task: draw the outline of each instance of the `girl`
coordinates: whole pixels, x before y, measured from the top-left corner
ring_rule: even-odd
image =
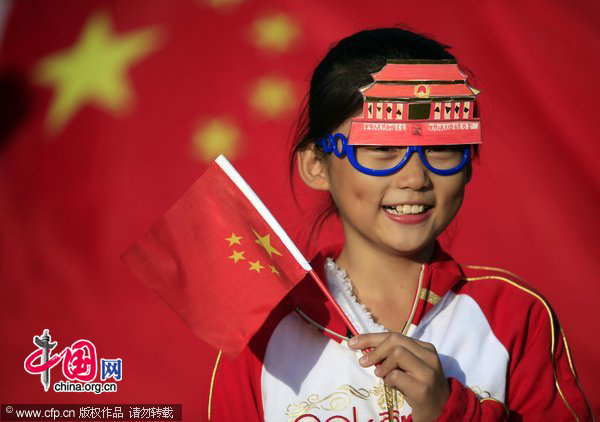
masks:
[[[308,105],[298,138],[292,149],[292,166],[297,166],[302,180],[311,188],[330,192],[332,204],[321,216],[321,220],[334,212],[342,221],[345,243],[324,250],[311,262],[360,335],[351,337],[339,316],[309,278],[300,283],[280,305],[241,355],[232,361],[218,357],[211,382],[208,410],[210,420],[326,421],[541,420],[588,420],[592,417],[576,377],[560,327],[547,303],[514,275],[501,269],[460,266],[442,250],[436,240],[458,212],[471,174],[470,156],[476,155],[479,129],[474,102],[456,100],[464,90],[473,99],[477,92],[454,78],[434,84],[423,63],[447,73],[454,59],[445,46],[423,36],[402,29],[392,28],[359,32],[337,43],[316,68],[312,77]],[[389,92],[408,89],[415,94],[402,105],[387,98],[367,103],[370,88]],[[437,86],[453,91],[444,102],[431,99]],[[395,126],[370,126],[369,117],[379,121],[392,118]],[[396,80],[373,81],[391,72],[396,74]],[[446,126],[430,122],[446,117]],[[432,140],[433,145],[423,145],[422,139]],[[416,71],[424,75],[407,77]]]

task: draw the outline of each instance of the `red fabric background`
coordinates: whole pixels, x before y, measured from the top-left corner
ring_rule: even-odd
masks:
[[[484,145],[462,210],[445,237],[451,251],[461,262],[502,267],[517,273],[544,293],[558,314],[570,344],[581,382],[596,415],[600,410],[596,299],[600,293],[596,266],[598,262],[600,171],[597,161],[597,76],[600,72],[598,2],[528,1],[514,6],[505,1],[401,2],[328,1],[324,2],[240,0],[221,10],[201,1],[72,1],[15,1],[8,17],[0,49],[0,335],[2,342],[0,403],[183,403],[184,420],[205,418],[198,399],[204,395],[215,355],[157,297],[130,274],[118,258],[202,173],[208,164],[194,156],[192,139],[196,129],[214,117],[224,117],[241,131],[234,164],[308,256],[340,234],[338,225],[324,232],[319,242],[304,247],[314,195],[297,184],[303,212],[293,203],[286,175],[287,150],[298,101],[307,90],[309,74],[332,42],[361,29],[404,23],[450,45],[462,65],[475,73],[484,119]],[[31,72],[42,57],[73,46],[89,16],[99,10],[107,11],[117,35],[149,27],[159,28],[161,45],[129,66],[126,73],[134,99],[127,111],[117,115],[90,104],[80,108],[57,134],[49,135],[43,125],[55,92],[50,87],[34,83]],[[123,359],[123,376],[116,393],[45,393],[38,377],[24,372],[23,361],[34,349],[32,338],[47,328],[60,349],[83,337],[95,343],[99,357]],[[255,111],[249,104],[250,91],[259,78],[272,75],[291,80],[295,100],[289,98],[290,111],[273,118]],[[299,27],[299,37],[282,52],[257,48],[250,31],[257,18],[281,11]],[[52,373],[52,382],[65,378],[56,368]]]

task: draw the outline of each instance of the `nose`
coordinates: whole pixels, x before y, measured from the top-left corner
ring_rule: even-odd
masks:
[[[411,189],[417,191],[422,190],[429,187],[431,183],[428,170],[420,159],[418,152],[415,151],[404,166],[396,173],[391,177],[394,177],[394,183],[396,187],[404,189]]]

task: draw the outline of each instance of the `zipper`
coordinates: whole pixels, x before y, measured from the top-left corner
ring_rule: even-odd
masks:
[[[420,292],[422,288],[422,285],[425,272],[425,264],[422,264],[421,270],[420,272],[418,285],[415,294],[411,311],[409,317],[406,321],[404,325],[401,334],[406,335],[415,316],[419,301],[420,296]]]

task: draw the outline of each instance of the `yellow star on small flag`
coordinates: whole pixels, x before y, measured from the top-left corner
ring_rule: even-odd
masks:
[[[240,129],[226,119],[218,118],[214,118],[200,127],[193,136],[194,155],[206,162],[212,161],[221,154],[225,155],[230,160],[236,158],[238,154],[240,135]]]
[[[276,267],[269,265],[270,270],[271,268],[272,273],[273,273],[278,276],[280,275],[280,274]]]
[[[75,44],[69,49],[52,54],[42,59],[34,69],[34,78],[37,83],[51,86],[55,91],[46,120],[46,124],[50,131],[55,133],[64,127],[71,118],[86,104],[91,104],[115,114],[121,114],[131,106],[134,96],[127,75],[129,68],[157,47],[159,35],[157,29],[141,29],[118,35],[113,30],[109,16],[104,13],[96,13],[90,17]]]
[[[232,255],[227,258],[229,258],[234,260],[234,263],[237,263],[239,259],[240,260],[244,260],[246,259],[244,256],[245,251],[243,251],[239,252],[234,250]]]
[[[280,252],[278,251],[271,245],[270,240],[270,234],[264,235],[266,236],[260,236],[253,228],[252,230],[253,232],[257,238],[258,239],[254,241],[263,247],[272,259],[272,254],[274,253],[277,255],[282,256]]]
[[[225,240],[229,241],[229,246],[232,246],[233,244],[237,244],[241,245],[240,240],[244,237],[240,236],[236,236],[233,232],[229,238],[225,238]]]
[[[289,50],[292,44],[296,41],[300,34],[300,30],[297,24],[285,13],[276,13],[262,16],[253,22],[251,31],[254,45],[258,48],[271,52],[278,53],[283,53]]]
[[[296,106],[296,99],[292,83],[287,79],[280,77],[271,76],[259,78],[251,89],[250,100],[250,106],[262,115],[268,118],[277,118],[289,111],[294,110]]]
[[[265,268],[264,266],[260,265],[260,261],[254,261],[256,262],[249,261],[250,266],[249,270],[256,270],[258,274],[259,272],[260,274],[260,270]]]

